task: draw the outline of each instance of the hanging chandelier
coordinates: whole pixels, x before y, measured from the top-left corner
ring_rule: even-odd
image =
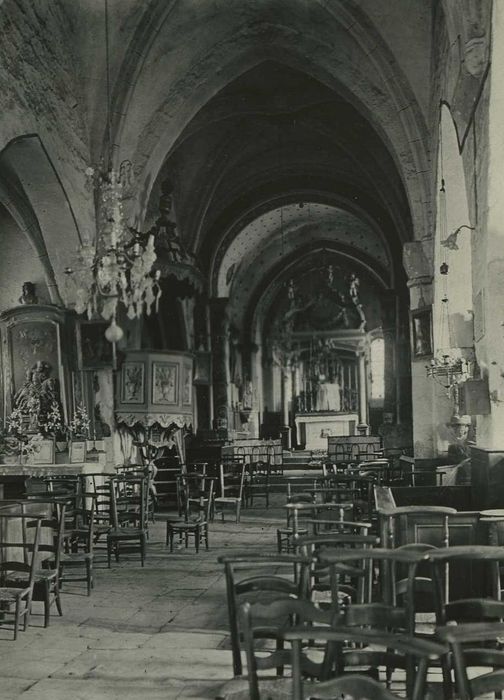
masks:
[[[94,241],[86,240],[78,250],[74,268],[66,268],[66,273],[72,276],[75,286],[75,309],[78,314],[86,313],[89,319],[99,316],[111,323],[105,334],[109,342],[118,342],[123,334],[116,321],[119,304],[123,305],[129,319],[139,318],[145,313],[149,314],[154,303],[158,304],[161,292],[159,284],[160,270],[152,271],[156,258],[154,235],[142,234],[128,227],[124,218],[122,203],[124,186],[128,184],[130,165],[124,162],[118,170],[110,169],[106,171],[92,168],[87,169],[88,186],[94,190],[97,212],[97,233]]]
[[[104,0],[105,20],[108,160],[107,166],[91,167],[86,168],[86,184],[88,189],[93,192],[96,215],[96,235],[93,241],[86,239],[80,246],[73,266],[66,268],[65,272],[73,281],[75,288],[75,311],[79,314],[87,313],[89,320],[98,316],[111,323],[104,334],[107,339],[114,344],[123,338],[123,332],[116,320],[119,306],[123,305],[127,317],[132,320],[150,312],[154,303],[157,309],[161,291],[159,283],[161,271],[153,269],[157,258],[155,247],[155,238],[152,232],[143,234],[129,227],[125,220],[123,209],[124,192],[133,185],[133,168],[130,161],[124,160],[116,170],[113,166],[110,97],[110,74],[108,18],[108,0]]]
[[[446,185],[443,173],[443,153],[442,136],[440,132],[440,163],[441,185],[439,193],[439,205],[440,251],[442,258],[439,269],[442,286],[442,293],[437,340],[438,347],[426,369],[427,376],[432,378],[446,390],[447,396],[453,396],[456,415],[459,409],[459,385],[471,378],[473,371],[473,363],[463,356],[461,348],[454,346],[450,312],[448,283],[450,268],[448,261],[448,251],[458,250],[457,237],[461,229],[473,227],[461,226],[448,237],[448,229],[446,191]]]

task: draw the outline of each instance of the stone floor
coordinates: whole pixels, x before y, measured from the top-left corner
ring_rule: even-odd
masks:
[[[193,545],[170,554],[164,543],[165,525],[161,519],[152,526],[145,569],[141,567],[136,554],[123,559],[108,570],[102,553],[97,554],[95,588],[90,598],[85,595],[85,584],[74,583],[64,588],[63,598],[64,616],[59,618],[54,608],[49,628],[43,629],[42,603],[35,603],[29,629],[14,642],[10,631],[0,630],[0,699],[5,700],[169,700],[173,698],[213,698],[223,682],[233,676],[228,633],[225,586],[222,566],[217,563],[217,557],[226,552],[275,550],[276,529],[284,517],[281,509],[245,509],[240,524],[234,522],[231,514],[225,523],[216,520],[211,526],[209,551],[196,554]]]

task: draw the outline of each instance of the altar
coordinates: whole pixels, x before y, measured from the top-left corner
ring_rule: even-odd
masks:
[[[312,450],[327,449],[327,438],[331,436],[353,435],[359,422],[359,417],[357,413],[346,413],[341,412],[337,413],[328,411],[319,411],[315,412],[309,412],[295,415],[295,421],[299,443],[303,445],[305,449]]]

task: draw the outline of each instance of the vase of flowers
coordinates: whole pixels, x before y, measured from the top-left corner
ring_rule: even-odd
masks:
[[[69,451],[70,463],[80,463],[85,461],[86,455],[86,442],[90,435],[90,421],[88,412],[82,403],[76,407],[73,417],[68,426],[69,438]]]
[[[26,417],[21,409],[14,409],[7,419],[8,436],[5,436],[5,440],[9,445],[9,456],[16,457],[19,464],[25,464],[34,460],[41,453],[43,446],[43,436],[39,433],[27,433]]]

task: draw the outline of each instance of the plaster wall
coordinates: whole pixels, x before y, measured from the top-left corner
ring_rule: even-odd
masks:
[[[51,303],[42,265],[29,241],[7,212],[0,205],[0,239],[2,243],[2,254],[0,258],[0,311],[19,305],[23,282],[28,281],[35,283],[37,296],[40,303]]]
[[[504,175],[502,167],[504,160],[504,141],[502,133],[502,116],[504,108],[504,87],[501,79],[504,68],[504,4],[496,0],[493,4],[491,67],[487,82],[484,105],[488,99],[488,121],[483,120],[478,130],[473,135],[473,147],[478,159],[473,167],[476,194],[478,239],[477,270],[480,276],[475,283],[477,355],[483,374],[488,377],[491,405],[491,415],[478,417],[477,432],[478,445],[495,449],[504,449],[504,338],[502,325],[504,321],[503,305],[504,293],[504,233],[502,225],[504,218]]]

